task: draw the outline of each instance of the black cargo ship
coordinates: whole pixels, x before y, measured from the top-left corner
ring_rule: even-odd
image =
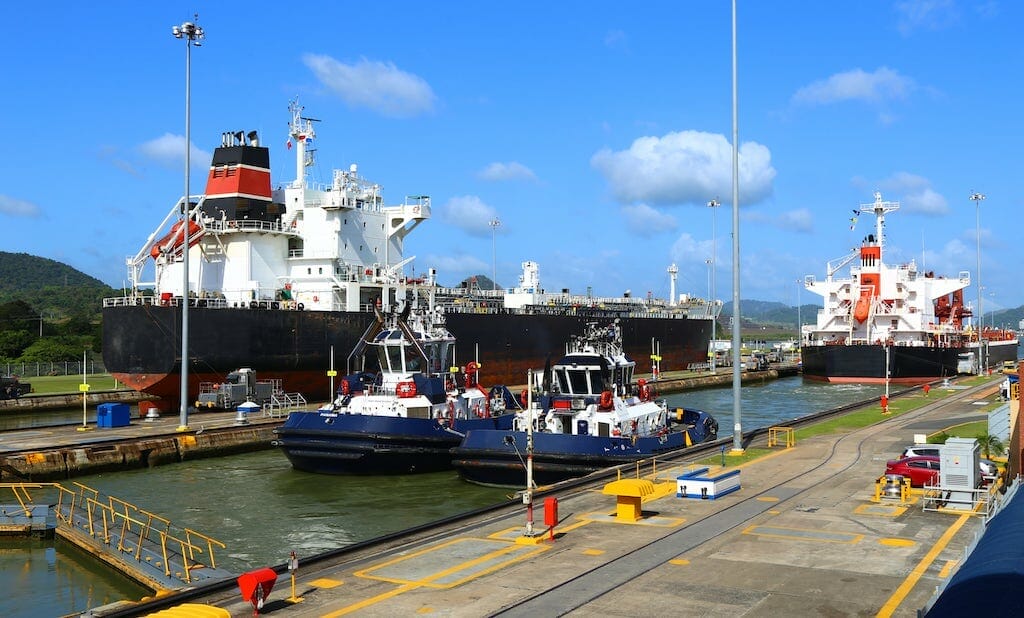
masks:
[[[482,365],[481,379],[490,384],[524,384],[527,370],[541,368],[549,354],[590,321],[620,319],[627,352],[639,360],[639,372],[651,371],[655,353],[664,369],[679,369],[706,361],[713,317],[721,304],[685,297],[673,302],[656,299],[547,293],[540,287],[537,263],[525,262],[518,287],[498,291],[437,286],[433,270],[426,278],[405,277],[404,238],[432,214],[429,196],[409,196],[399,205],[385,207],[379,185],[360,178],[356,164],[334,172],[330,185],[306,182],[305,169],[312,164],[314,120],[301,115],[302,106],[292,102],[289,146],[296,154],[296,180],[271,189],[268,148],[259,145],[257,132],[227,132],[214,152],[204,196],[188,200],[189,278],[185,292],[182,205],[180,198],[135,257],[128,259],[130,289],[121,297],[105,299],[103,310],[103,358],[108,371],[124,384],[157,397],[177,400],[180,389],[182,302],[189,298],[189,395],[197,394],[200,382],[218,382],[238,367],[251,367],[262,376],[282,379],[285,390],[301,392],[316,402],[332,400],[327,376],[335,352],[335,370],[345,371],[345,357],[374,318],[374,306],[386,311],[415,296],[428,297],[445,312],[448,327],[463,347],[460,358],[474,358]]]

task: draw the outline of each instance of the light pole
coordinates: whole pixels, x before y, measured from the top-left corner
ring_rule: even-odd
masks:
[[[716,236],[716,210],[721,205],[717,197],[708,202],[707,206],[712,210],[712,256],[709,262],[710,269],[709,300],[712,304],[712,357],[710,369],[713,374],[716,367],[717,345],[716,341],[717,335],[716,331],[717,321],[717,317],[714,310],[716,289],[715,291],[715,269],[717,257]]]
[[[708,268],[707,278],[708,282],[708,298],[712,320],[712,334],[710,352],[709,351],[710,361],[709,366],[711,373],[715,372],[717,349],[717,345],[715,339],[715,325],[716,317],[714,311],[714,303],[712,285],[713,259],[706,259],[705,262]]]
[[[740,264],[739,211],[739,185],[738,72],[737,45],[737,13],[736,0],[732,0],[732,112],[732,270],[733,322],[732,326],[733,360],[733,454],[742,454],[744,450],[742,445],[741,392],[741,377],[740,373],[741,355]]]
[[[495,240],[496,230],[501,224],[500,220],[496,217],[487,223],[491,227],[492,233],[492,290],[497,289],[496,274],[496,247]]]
[[[980,202],[987,198],[985,195],[976,191],[970,196],[970,200],[974,201],[976,206],[976,232],[977,254],[977,276],[978,320],[975,320],[975,325],[978,330],[978,347],[979,375],[984,374],[985,366],[984,353],[983,328],[981,327],[983,320],[981,273],[980,230]]]
[[[185,181],[182,228],[183,232],[183,281],[182,304],[181,344],[180,395],[180,424],[177,431],[188,431],[188,346],[189,264],[191,211],[189,178],[190,174],[190,66],[191,47],[200,45],[205,36],[203,29],[192,22],[183,22],[180,26],[176,25],[172,27],[172,33],[176,39],[184,39],[186,47],[185,124]],[[194,18],[198,20],[197,13]]]

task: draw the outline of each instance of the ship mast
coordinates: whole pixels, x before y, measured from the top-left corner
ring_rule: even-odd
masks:
[[[900,208],[899,202],[883,201],[880,192],[876,191],[874,194],[875,202],[868,204],[861,204],[860,211],[863,214],[874,214],[876,218],[876,227],[875,240],[880,249],[884,251],[884,226],[885,214],[892,212]]]
[[[296,153],[296,176],[292,187],[303,187],[305,183],[305,168],[314,165],[313,150],[308,148],[312,143],[315,133],[313,122],[319,121],[318,119],[303,117],[301,113],[304,107],[299,104],[297,98],[289,103],[289,110],[292,115],[292,119],[289,123],[289,147],[291,147],[293,139]]]

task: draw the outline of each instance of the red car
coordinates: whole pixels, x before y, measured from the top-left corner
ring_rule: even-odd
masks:
[[[940,458],[935,456],[913,456],[900,459],[887,461],[885,474],[897,474],[909,478],[913,487],[922,487],[926,485],[937,485],[939,481]]]

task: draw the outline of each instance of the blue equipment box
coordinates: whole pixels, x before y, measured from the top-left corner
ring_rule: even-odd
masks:
[[[102,428],[124,427],[130,425],[130,405],[122,403],[103,403],[98,406],[97,411],[97,427]]]

